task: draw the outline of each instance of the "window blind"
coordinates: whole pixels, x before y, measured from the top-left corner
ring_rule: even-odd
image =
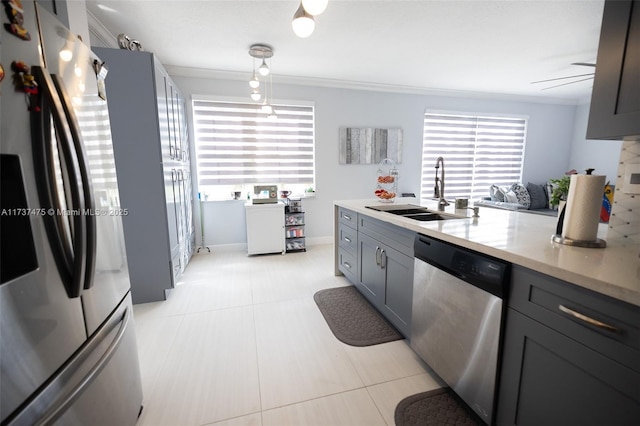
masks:
[[[508,186],[521,180],[523,163],[527,120],[522,118],[425,113],[422,165],[421,192],[421,199],[433,199],[435,180],[435,168],[437,157],[443,156],[445,164],[445,198],[466,197],[476,199],[488,196],[490,185]]]
[[[314,106],[303,106],[272,104],[278,119],[269,119],[259,104],[205,100],[193,100],[193,108],[198,178],[199,185],[225,185],[240,184],[293,183],[314,185]]]

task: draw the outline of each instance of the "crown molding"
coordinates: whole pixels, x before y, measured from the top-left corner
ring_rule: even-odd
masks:
[[[547,104],[572,105],[588,103],[590,99],[586,98],[578,99],[554,98],[538,96],[508,94],[442,89],[364,82],[344,80],[290,76],[278,74],[274,74],[272,78],[275,83],[328,88],[335,88],[406,94],[465,98],[489,100],[495,100]],[[242,81],[250,79],[250,72],[227,71],[169,65],[163,65],[171,76],[176,77]]]
[[[88,9],[87,12],[87,18],[89,29],[90,36],[91,40],[91,45],[96,45],[100,44],[103,47],[115,48],[119,48],[116,36],[111,33]]]

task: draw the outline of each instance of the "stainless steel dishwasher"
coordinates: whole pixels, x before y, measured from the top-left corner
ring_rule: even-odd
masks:
[[[492,425],[496,390],[497,369],[503,309],[503,298],[510,271],[509,263],[435,239],[418,234],[414,246],[415,257],[412,314],[411,346],[438,375],[488,424]]]

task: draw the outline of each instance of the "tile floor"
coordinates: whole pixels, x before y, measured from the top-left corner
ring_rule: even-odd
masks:
[[[404,397],[443,386],[429,369],[411,350],[405,340],[367,347],[353,347],[343,344],[334,337],[312,298],[319,289],[349,285],[345,278],[333,276],[333,245],[309,246],[307,252],[249,257],[242,251],[194,255],[178,285],[168,301],[136,305],[134,311],[139,348],[144,397],[144,410],[138,425],[278,425],[392,425],[395,406]]]

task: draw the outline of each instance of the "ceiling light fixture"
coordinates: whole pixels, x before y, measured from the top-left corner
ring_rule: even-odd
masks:
[[[256,74],[255,70],[254,69],[251,80],[249,82],[250,87],[254,89],[256,89],[260,86],[260,82]]]
[[[254,64],[253,73],[249,83],[252,88],[251,97],[254,101],[259,101],[262,97],[261,93],[258,90],[260,83],[258,76],[255,69],[255,59],[262,59],[262,64],[257,70],[260,75],[265,77],[270,74],[270,68],[265,59],[270,59],[273,55],[273,51],[272,47],[264,44],[255,44],[250,46],[249,55],[254,58]],[[271,111],[264,108],[270,107],[267,95],[267,88],[265,84],[265,94],[263,104],[263,109],[267,114]]]
[[[260,74],[260,75],[265,76],[269,75],[270,71],[270,69],[268,65],[267,65],[265,60],[264,57],[261,65],[258,70]]]
[[[253,71],[251,79],[249,80],[249,84],[252,89],[256,89],[260,86],[260,82],[256,74],[255,63],[255,59],[254,57],[253,64]]]
[[[315,21],[312,15],[304,9],[302,1],[299,7],[295,13],[293,17],[292,23],[292,27],[294,32],[298,37],[305,38],[309,36],[313,33],[315,26]]]
[[[262,106],[263,111],[267,113],[267,118],[271,120],[276,120],[277,118],[276,112],[272,105],[268,102]],[[273,102],[273,97],[272,80],[272,76],[270,76],[269,79],[269,86],[270,101]]]
[[[324,12],[328,4],[328,0],[302,0],[302,5],[307,12],[311,15],[315,16],[319,15]]]

